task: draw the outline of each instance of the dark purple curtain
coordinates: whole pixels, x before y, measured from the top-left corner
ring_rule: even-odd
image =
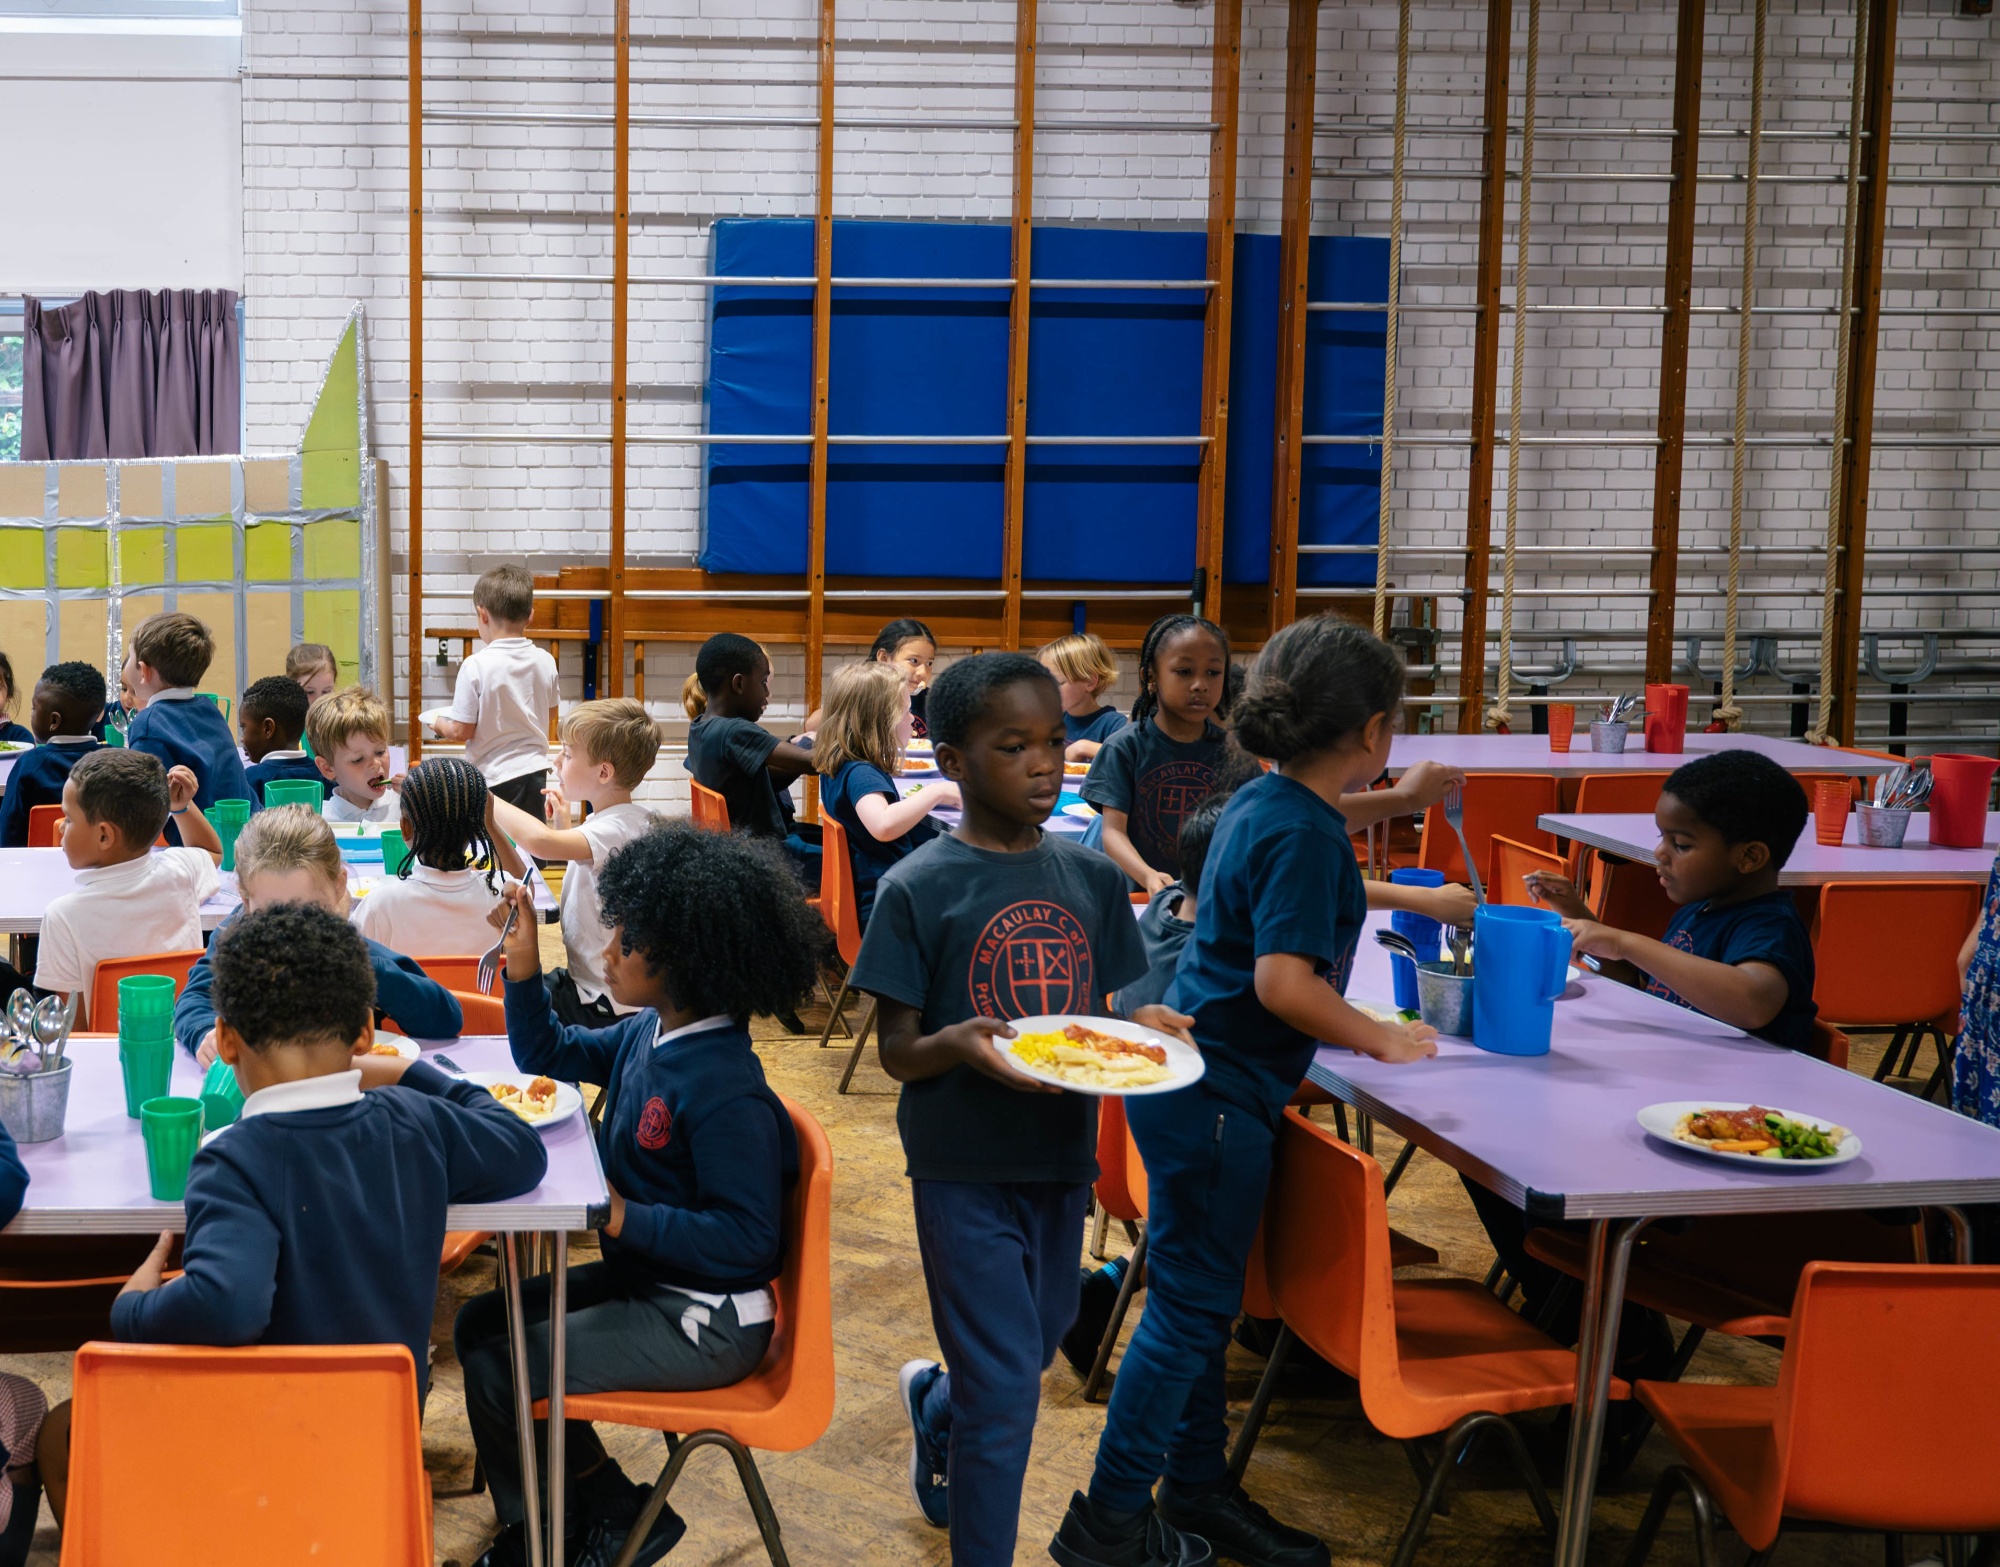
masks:
[[[235,454],[239,449],[240,399],[236,293],[228,290],[116,290],[88,293],[70,305],[50,309],[34,298],[23,298],[24,366],[21,459],[31,461]]]

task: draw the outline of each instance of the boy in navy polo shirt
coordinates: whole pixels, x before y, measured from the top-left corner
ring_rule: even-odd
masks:
[[[793,1008],[811,988],[827,934],[774,847],[679,822],[662,823],[611,854],[598,878],[605,983],[614,1003],[639,1010],[605,1028],[566,1026],[557,1019],[542,979],[533,903],[519,885],[508,893],[520,915],[507,941],[505,1003],[510,1046],[521,1070],[600,1084],[607,1099],[598,1140],[611,1203],[601,1234],[603,1260],[569,1271],[566,1363],[568,1392],[703,1390],[740,1381],[756,1370],[770,1343],[775,1315],[771,1284],[782,1269],[784,1195],[799,1166],[795,1134],[787,1108],[768,1087],[746,1028],[751,1015]],[[469,1418],[502,1529],[478,1567],[513,1567],[528,1560],[517,1423],[503,1298],[491,1292],[466,1304],[454,1328]],[[647,1497],[610,1459],[586,1420],[568,1425],[566,1515],[581,1539],[571,1562],[611,1567]],[[549,1299],[545,1277],[526,1286],[532,1396],[546,1396]],[[686,1525],[663,1506],[636,1551],[635,1567],[650,1567],[676,1545]]]
[[[309,781],[321,787],[321,800],[333,787],[323,778],[315,761],[300,747],[310,703],[303,685],[288,676],[267,676],[253,683],[240,699],[238,717],[242,746],[251,761],[244,774],[257,809],[263,809],[265,784],[276,781]]]
[[[1078,1256],[1096,1163],[1094,1099],[1052,1089],[1017,1071],[994,1045],[1013,1034],[1007,1020],[1042,1014],[1100,1014],[1106,994],[1142,976],[1146,961],[1120,869],[1108,859],[1041,830],[1061,792],[1066,733],[1057,682],[1032,656],[984,654],[956,662],[931,686],[927,716],[940,770],[959,785],[965,813],[955,833],[929,841],[885,872],[851,983],[880,999],[880,1063],[903,1086],[897,1109],[935,1332],[951,1369],[920,1359],[904,1365],[899,1384],[913,1431],[911,1492],[929,1523],[949,1527],[954,1567],[1005,1567],[1013,1561],[1021,1493],[1040,1396],[1040,1380],[1078,1309]],[[1141,1008],[1137,1020],[1171,1032],[1187,1021],[1163,1008]]]
[[[30,715],[37,747],[16,760],[0,797],[0,847],[21,847],[27,843],[30,810],[37,805],[60,805],[63,787],[75,762],[100,746],[94,731],[104,707],[106,690],[103,674],[90,664],[71,660],[45,668],[32,694]]]
[[[127,735],[128,747],[155,755],[169,771],[176,765],[187,766],[196,778],[195,806],[204,812],[219,799],[253,799],[235,741],[218,707],[193,689],[208,671],[215,648],[207,625],[189,614],[169,612],[149,616],[132,636],[121,673],[138,706]],[[168,824],[169,842],[179,843],[178,823]]]

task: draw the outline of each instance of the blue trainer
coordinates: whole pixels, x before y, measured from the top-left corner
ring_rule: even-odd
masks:
[[[913,1439],[909,1471],[911,1496],[923,1517],[933,1527],[942,1529],[948,1526],[947,1453],[929,1434],[919,1413],[932,1386],[945,1370],[936,1362],[925,1358],[908,1361],[899,1372],[899,1391],[911,1428]]]

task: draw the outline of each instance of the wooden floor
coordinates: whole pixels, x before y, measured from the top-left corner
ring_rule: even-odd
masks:
[[[772,1033],[758,1044],[773,1085],[809,1108],[827,1127],[835,1153],[833,1259],[838,1390],[833,1426],[812,1450],[760,1461],[795,1564],[929,1567],[949,1561],[945,1537],[922,1524],[906,1491],[909,1436],[896,1395],[896,1371],[908,1357],[936,1354],[918,1262],[894,1121],[894,1088],[869,1055],[847,1097],[834,1092],[845,1052]],[[1356,1402],[1279,1400],[1246,1480],[1250,1490],[1281,1517],[1321,1533],[1342,1565],[1387,1562],[1414,1499],[1415,1484],[1402,1451],[1371,1431]],[[1507,1471],[1474,1457],[1453,1494],[1451,1513],[1435,1522],[1419,1560],[1427,1567],[1526,1567],[1547,1562],[1551,1549]],[[1103,1415],[1081,1399],[1079,1381],[1061,1360],[1045,1376],[1042,1414],[1024,1500],[1017,1564],[1046,1563],[1045,1547],[1073,1491],[1087,1482]],[[763,1561],[761,1547],[726,1457],[714,1451],[697,1456],[675,1491],[675,1505],[690,1521],[689,1534],[670,1560],[690,1567]],[[464,1489],[472,1467],[458,1367],[450,1352],[450,1324],[461,1302],[492,1283],[491,1262],[479,1258],[444,1283],[438,1307],[434,1380],[425,1426],[426,1464],[439,1491]],[[1454,1173],[1420,1154],[1390,1202],[1395,1225],[1436,1246],[1451,1271],[1483,1276],[1492,1257]],[[1656,1434],[1631,1472],[1608,1485],[1597,1506],[1595,1561],[1618,1561],[1654,1479],[1671,1454]],[[484,1548],[494,1524],[484,1495],[437,1503],[438,1562],[469,1563]],[[1767,1382],[1776,1376],[1777,1356],[1756,1344],[1710,1339],[1696,1357],[1692,1377]],[[1778,1560],[1843,1567],[1882,1560],[1877,1540],[1814,1535],[1793,1540]],[[634,1478],[652,1479],[665,1456],[658,1436],[606,1428],[607,1445]],[[67,1356],[0,1359],[0,1366],[36,1378],[53,1401],[68,1394]],[[1652,1559],[1664,1567],[1693,1560],[1691,1532],[1681,1509]],[[1262,1362],[1232,1349],[1232,1409],[1241,1415]],[[1551,1477],[1561,1456],[1546,1417],[1522,1422]],[[45,1513],[32,1564],[55,1567],[58,1538]],[[589,1237],[578,1237],[571,1255],[594,1253]],[[1386,1162],[1398,1145],[1385,1136],[1377,1148]]]

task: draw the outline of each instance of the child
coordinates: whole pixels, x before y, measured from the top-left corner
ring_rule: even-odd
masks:
[[[263,808],[265,784],[275,781],[310,781],[320,786],[323,798],[329,787],[316,764],[299,745],[311,703],[304,686],[287,675],[259,678],[244,694],[239,704],[239,728],[243,749],[251,759],[245,775],[258,809]]]
[[[524,637],[534,604],[533,579],[523,567],[508,564],[489,569],[476,581],[473,597],[480,647],[461,664],[449,713],[432,720],[441,737],[466,744],[466,759],[477,767],[501,800],[533,815],[540,815],[549,759],[548,720],[559,699],[557,664],[550,655]]]
[[[903,677],[887,663],[871,662],[848,665],[834,675],[812,756],[822,776],[821,807],[845,828],[859,923],[865,933],[880,875],[940,831],[928,814],[938,807],[959,804],[958,786],[948,780],[922,786],[905,799],[894,783],[912,729],[909,691]]]
[[[479,956],[491,948],[497,931],[488,919],[499,898],[504,873],[520,879],[527,868],[504,835],[492,832],[491,795],[478,770],[462,757],[429,758],[410,770],[402,785],[402,828],[410,853],[397,872],[354,908],[350,918],[363,935],[390,948],[418,956]]]
[[[1225,732],[1211,719],[1221,705],[1230,650],[1225,632],[1209,621],[1188,615],[1172,615],[1155,621],[1144,639],[1140,659],[1141,691],[1131,711],[1131,723],[1104,742],[1079,793],[1102,814],[1102,849],[1148,896],[1173,883],[1180,871],[1175,839],[1181,822],[1215,787]]]
[[[1219,791],[1203,801],[1182,823],[1177,842],[1182,877],[1153,895],[1139,923],[1148,958],[1148,973],[1113,996],[1114,1008],[1124,1014],[1141,1005],[1164,1002],[1174,980],[1183,949],[1193,933],[1201,879],[1213,833],[1229,794]]]
[[[604,971],[611,998],[634,1013],[600,1031],[561,1025],[549,1007],[532,919],[518,920],[507,944],[505,1002],[510,1046],[521,1070],[604,1084],[601,1148],[611,1198],[600,1261],[571,1269],[568,1283],[567,1390],[703,1390],[740,1381],[760,1365],[774,1331],[771,1283],[782,1269],[784,1193],[799,1163],[791,1117],[767,1084],[746,1028],[750,1015],[792,1009],[810,988],[826,934],[773,847],[675,822],[654,827],[610,856],[599,881]],[[479,1567],[525,1562],[523,1489],[504,1300],[496,1291],[467,1303],[454,1327],[469,1419],[502,1531]],[[606,1454],[587,1420],[568,1426],[567,1517],[587,1536],[578,1561],[611,1563],[646,1496]],[[530,1374],[534,1398],[547,1393],[549,1299],[545,1278],[526,1287]],[[649,1566],[672,1549],[686,1526],[665,1508],[634,1559]],[[528,916],[525,888],[507,895]]]
[[[1331,1554],[1313,1535],[1275,1520],[1228,1476],[1223,1358],[1240,1305],[1248,1250],[1260,1222],[1280,1119],[1321,1041],[1397,1063],[1434,1055],[1434,1031],[1424,1024],[1386,1024],[1349,1005],[1342,995],[1365,918],[1364,886],[1338,800],[1366,787],[1385,766],[1403,687],[1403,664],[1396,651],[1360,627],[1323,615],[1286,626],[1267,643],[1250,673],[1233,725],[1244,747],[1278,767],[1238,789],[1223,810],[1204,865],[1195,932],[1182,957],[1169,1003],[1189,1015],[1208,1070],[1200,1081],[1171,1095],[1128,1098],[1125,1112],[1149,1179],[1149,1301],[1120,1364],[1088,1493],[1076,1494],[1049,1552],[1064,1567],[1143,1560],[1149,1538],[1172,1543],[1156,1555],[1172,1562],[1191,1536],[1230,1561],[1324,1567]]]
[[[21,847],[27,843],[29,813],[34,806],[60,804],[63,785],[77,761],[101,745],[93,731],[104,709],[106,690],[103,674],[90,664],[74,661],[48,666],[37,683],[30,703],[37,748],[16,760],[0,797],[0,846]]]
[[[47,1403],[37,1384],[20,1377],[0,1372],[0,1567],[23,1567],[31,1547],[41,1495],[39,1478],[33,1467],[39,1433]],[[0,1124],[0,1229],[4,1229],[21,1209],[29,1179],[5,1126]]]
[[[397,824],[401,815],[401,798],[389,785],[389,752],[390,720],[387,708],[374,693],[357,684],[313,703],[306,718],[315,766],[330,789],[321,811],[328,822]]]
[[[315,643],[300,643],[291,648],[287,654],[285,675],[300,684],[306,693],[309,705],[332,693],[339,685],[339,662],[329,646]]]
[[[1118,665],[1108,646],[1094,634],[1078,633],[1057,639],[1041,648],[1036,656],[1057,678],[1062,697],[1068,740],[1067,761],[1088,761],[1095,757],[1103,742],[1126,726],[1127,718],[1114,707],[1099,704],[1099,697],[1117,683]]]
[[[902,618],[886,624],[870,647],[869,660],[889,664],[902,676],[910,694],[912,717],[912,734],[917,737],[928,737],[927,714],[928,685],[937,654],[937,639],[925,623],[913,618]]]
[[[810,859],[812,885],[817,886],[817,845],[806,844],[795,828],[789,790],[792,780],[813,769],[812,753],[790,741],[781,741],[758,723],[770,700],[771,666],[762,648],[748,637],[721,632],[705,641],[697,656],[696,672],[705,698],[705,711],[689,726],[685,767],[698,783],[721,794],[727,803],[732,829],[784,842],[802,865]]]
[[[203,812],[218,799],[252,799],[240,753],[218,706],[192,689],[207,671],[213,656],[213,639],[206,625],[191,615],[169,611],[148,617],[133,635],[121,673],[138,706],[127,736],[128,747],[155,755],[167,769],[182,765],[193,772],[197,785],[193,804]],[[180,843],[178,817],[169,830],[169,843]]]
[[[418,1060],[371,1055],[374,970],[365,942],[342,918],[316,905],[288,903],[246,914],[217,939],[212,956],[219,1056],[233,1066],[246,1097],[239,1120],[207,1139],[195,1153],[187,1184],[183,1276],[161,1283],[171,1235],[166,1234],[114,1303],[113,1329],[124,1342],[215,1345],[399,1343],[408,1346],[424,1389],[447,1206],[502,1200],[538,1186],[548,1166],[540,1135],[480,1087]],[[51,1466],[51,1448],[67,1449],[67,1407],[53,1414],[40,1449],[53,1506],[66,1501],[67,1459]]]
[[[659,728],[637,700],[604,699],[579,704],[565,718],[557,767],[558,789],[547,791],[548,821],[500,800],[494,806],[495,825],[529,854],[543,860],[567,862],[561,880],[561,923],[568,966],[549,974],[550,1003],[561,1022],[599,1028],[630,1014],[609,996],[602,958],[603,928],[597,880],[612,853],[645,833],[657,818],[631,796],[658,758]],[[569,827],[571,803],[590,808],[578,826]]]
[[[69,865],[78,872],[76,889],[51,900],[43,916],[35,988],[82,996],[78,1027],[86,1026],[91,986],[98,962],[111,958],[202,949],[204,941],[199,908],[219,890],[220,841],[212,825],[195,809],[196,779],[186,766],[163,769],[157,758],[143,751],[106,747],[78,759],[63,789],[64,830],[60,844]],[[153,844],[170,818],[179,822],[188,845],[153,854]]]
[[[911,1492],[928,1523],[949,1529],[954,1567],[1002,1567],[1013,1562],[1021,1492],[1045,1371],[1078,1308],[1078,1259],[1095,1166],[1095,1108],[1090,1096],[1053,1090],[1018,1071],[994,1046],[1014,1033],[1006,1020],[1048,1013],[1100,1014],[1106,994],[1141,977],[1146,960],[1121,875],[1102,857],[1040,829],[1060,795],[1066,734],[1056,681],[1028,654],[996,652],[955,662],[932,687],[930,713],[940,769],[959,785],[964,807],[959,828],[924,845],[885,873],[851,983],[880,999],[880,1064],[903,1086],[896,1116],[907,1160],[934,1331],[951,1367],[913,1359],[898,1380],[913,1433]],[[1152,1007],[1137,1014],[1149,1026],[1174,1030],[1177,1015]]]
[[[244,914],[285,903],[313,904],[345,919],[350,914],[347,872],[334,834],[318,813],[296,803],[258,813],[236,841],[236,876]],[[376,1023],[391,1021],[407,1035],[425,1039],[457,1037],[462,1027],[462,1009],[449,990],[427,977],[414,960],[372,940],[366,942],[375,977]],[[216,1035],[210,952],[194,964],[173,1012],[175,1037],[205,1070],[216,1058]],[[228,930],[242,915],[235,913],[222,929]]]
[[[6,653],[0,651],[0,743],[36,744],[36,737],[31,730],[12,718],[17,695],[12,664]]]

